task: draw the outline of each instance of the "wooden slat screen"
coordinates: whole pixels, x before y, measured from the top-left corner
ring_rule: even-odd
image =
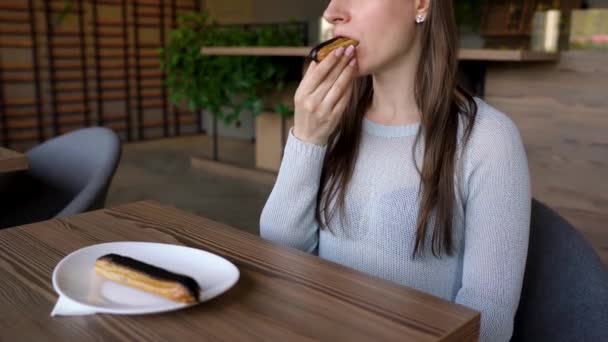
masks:
[[[57,19],[64,6],[64,0],[17,0],[0,2],[0,108],[0,144],[22,151],[49,138],[78,128],[98,125],[112,128],[126,141],[131,141],[198,133],[202,132],[201,117],[185,109],[173,107],[163,86],[164,76],[160,69],[157,51],[169,37],[169,32],[176,24],[176,18],[182,11],[200,11],[200,0],[74,0],[72,12],[60,24]]]

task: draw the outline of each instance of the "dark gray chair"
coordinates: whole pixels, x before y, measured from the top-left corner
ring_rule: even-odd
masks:
[[[533,341],[537,342],[548,341],[608,341],[608,270],[591,247],[580,233],[554,211],[533,199],[532,208],[530,242],[521,298],[516,316],[512,341]]]
[[[10,227],[102,208],[105,202],[107,192],[121,156],[121,143],[116,134],[110,129],[98,127],[77,130],[49,140],[28,151],[27,156],[30,167],[28,171],[16,173],[6,176],[0,189],[0,227]]]

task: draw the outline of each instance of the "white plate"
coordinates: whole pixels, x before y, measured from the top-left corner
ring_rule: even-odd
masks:
[[[53,273],[53,286],[59,294],[97,312],[103,313],[126,314],[145,314],[172,311],[190,306],[191,305],[176,302],[133,288],[110,281],[96,275],[94,268],[96,259],[106,254],[113,253],[137,259],[171,271],[189,276],[196,280],[201,287],[200,302],[214,298],[231,288],[237,281],[239,277],[239,271],[232,263],[221,257],[202,250],[176,245],[142,242],[114,242],[89,246],[76,251],[68,255],[57,264]]]

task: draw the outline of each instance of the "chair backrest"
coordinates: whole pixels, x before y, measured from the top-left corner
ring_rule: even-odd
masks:
[[[103,207],[109,186],[117,167],[121,154],[121,143],[116,134],[110,129],[101,127],[94,127],[77,130],[49,140],[27,152],[27,156],[30,166],[29,174],[34,178],[68,197],[69,201],[55,216],[59,217],[78,213]]]
[[[530,242],[521,298],[516,316],[512,341],[593,341],[608,340],[608,271],[593,249],[580,233],[554,211],[533,199],[531,221]]]

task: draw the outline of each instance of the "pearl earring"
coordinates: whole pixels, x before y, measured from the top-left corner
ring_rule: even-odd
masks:
[[[417,14],[415,20],[417,21],[415,22],[419,24],[425,21],[425,16],[421,14]]]

